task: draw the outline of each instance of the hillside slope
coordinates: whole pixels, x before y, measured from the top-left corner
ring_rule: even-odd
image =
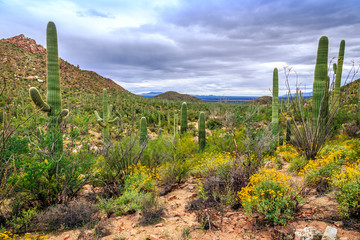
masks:
[[[174,100],[178,101],[195,102],[203,102],[200,99],[186,94],[181,94],[174,91],[169,91],[164,93],[163,93],[153,97],[155,99],[159,99]]]
[[[0,77],[6,80],[7,86],[13,89],[15,85],[28,86],[33,86],[45,90],[46,88],[46,50],[43,46],[39,45],[32,39],[28,38],[23,35],[19,35],[8,39],[0,39]],[[126,93],[130,93],[122,87],[117,84],[110,79],[103,77],[92,71],[81,70],[79,66],[75,66],[60,58],[59,64],[60,66],[60,75],[63,94],[81,92],[101,94],[103,88],[112,89],[117,92]]]

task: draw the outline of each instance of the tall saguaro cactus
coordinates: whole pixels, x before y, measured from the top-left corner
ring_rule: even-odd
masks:
[[[43,111],[48,113],[48,128],[50,136],[51,142],[51,146],[48,152],[55,153],[61,153],[63,150],[63,146],[61,126],[62,119],[67,116],[69,111],[66,109],[62,110],[60,78],[59,69],[58,47],[56,26],[53,22],[49,22],[47,26],[47,100],[48,101],[44,102],[39,92],[34,86],[29,89],[30,96],[35,104]]]
[[[187,130],[187,106],[186,102],[184,102],[182,103],[181,114],[181,127],[180,125],[181,129],[180,130],[181,134],[184,134]]]
[[[329,91],[326,89],[328,78],[328,39],[326,36],[322,36],[319,41],[315,70],[313,88],[313,97],[312,112],[312,116],[313,128],[317,128],[325,116],[322,116],[326,107],[328,107],[325,101],[325,95]]]
[[[279,127],[279,120],[278,116],[279,112],[278,105],[279,105],[278,94],[278,69],[276,68],[274,68],[273,73],[273,88],[272,107],[272,123],[273,133],[276,137],[278,135]]]
[[[336,66],[334,70],[335,74],[336,74],[334,86],[334,91],[332,103],[332,110],[334,110],[339,106],[340,102],[340,90],[342,73],[344,57],[345,47],[345,40],[342,40],[340,44],[339,54],[338,58],[337,65],[333,64]]]
[[[140,144],[142,145],[146,143],[147,139],[147,133],[146,118],[144,117],[142,117],[140,123]]]
[[[109,119],[112,117],[113,107],[112,105],[108,105],[107,92],[107,91],[104,87],[103,92],[103,117],[101,118],[96,110],[94,112],[95,115],[98,123],[102,128],[103,126],[103,136],[104,146],[108,146],[110,142],[110,137],[109,124],[118,121],[119,118],[117,117],[112,120]]]
[[[204,112],[201,112],[200,115],[199,119],[198,128],[199,133],[198,133],[199,151],[202,152],[205,148],[206,141],[205,124],[205,119]]]

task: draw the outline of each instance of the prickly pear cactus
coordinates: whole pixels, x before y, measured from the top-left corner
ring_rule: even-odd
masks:
[[[43,111],[48,113],[48,133],[50,137],[51,141],[51,146],[49,146],[49,152],[54,153],[61,153],[63,150],[63,146],[61,126],[62,119],[67,116],[69,111],[66,109],[62,110],[61,95],[61,91],[59,69],[58,52],[57,33],[55,24],[53,22],[49,22],[47,26],[47,100],[48,101],[44,102],[40,94],[36,88],[32,87],[29,90],[30,96],[35,104]]]

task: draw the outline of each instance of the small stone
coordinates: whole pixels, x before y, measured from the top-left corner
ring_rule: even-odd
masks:
[[[158,236],[151,234],[150,233],[149,237],[151,240],[155,240],[160,239]]]
[[[325,231],[321,240],[336,240],[337,232],[337,228],[331,227],[332,226],[327,226],[326,230]]]
[[[177,197],[175,195],[170,197],[169,196],[168,201],[171,201],[177,199]]]
[[[157,224],[155,225],[156,229],[158,227],[163,227],[165,225],[162,223]]]
[[[322,236],[322,232],[317,229],[313,227],[306,227],[303,229],[299,229],[295,231],[295,240],[321,240]]]
[[[334,225],[338,227],[343,227],[344,225],[345,224],[341,221],[338,221],[334,222]]]

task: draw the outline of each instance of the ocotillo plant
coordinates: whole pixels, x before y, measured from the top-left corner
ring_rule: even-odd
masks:
[[[61,153],[63,150],[63,146],[61,126],[62,119],[67,116],[69,111],[66,109],[62,110],[61,97],[60,77],[59,72],[57,33],[55,24],[53,22],[49,22],[47,26],[47,100],[48,101],[44,102],[40,94],[36,88],[32,87],[29,90],[30,96],[35,104],[43,111],[48,113],[48,126],[49,134],[51,141],[51,145],[49,148],[49,153]]]
[[[338,59],[338,63],[336,64],[338,65],[334,64],[335,68],[334,71],[336,75],[335,79],[333,95],[332,102],[332,111],[333,111],[339,106],[340,102],[340,92],[341,80],[343,65],[344,58],[345,44],[345,40],[342,40],[340,44],[339,54]]]
[[[181,129],[180,130],[181,134],[184,134],[187,130],[187,106],[186,102],[184,102],[182,103],[181,114],[181,127],[180,125]]]
[[[142,117],[140,123],[140,144],[142,145],[146,144],[147,140],[147,133],[146,118],[144,117]]]
[[[312,118],[313,128],[316,129],[322,124],[327,117],[323,114],[325,114],[328,108],[328,102],[325,100],[326,96],[324,95],[328,94],[328,89],[325,88],[328,87],[327,80],[328,82],[328,39],[326,36],[322,36],[319,41],[315,70],[313,88]]]
[[[118,121],[118,117],[117,117],[112,120],[109,119],[112,117],[112,113],[113,107],[112,105],[108,105],[107,92],[107,91],[104,87],[103,92],[103,117],[101,118],[96,110],[94,112],[95,115],[98,123],[103,129],[103,135],[104,147],[109,146],[110,141],[110,137],[109,124]]]
[[[206,141],[205,124],[205,119],[204,112],[201,112],[200,115],[199,119],[198,128],[199,133],[198,133],[199,151],[202,152],[205,148]]]
[[[274,68],[273,73],[273,88],[272,107],[272,122],[273,134],[277,137],[279,129],[279,119],[278,117],[279,111],[278,107],[279,103],[278,96],[278,69],[276,68]]]

